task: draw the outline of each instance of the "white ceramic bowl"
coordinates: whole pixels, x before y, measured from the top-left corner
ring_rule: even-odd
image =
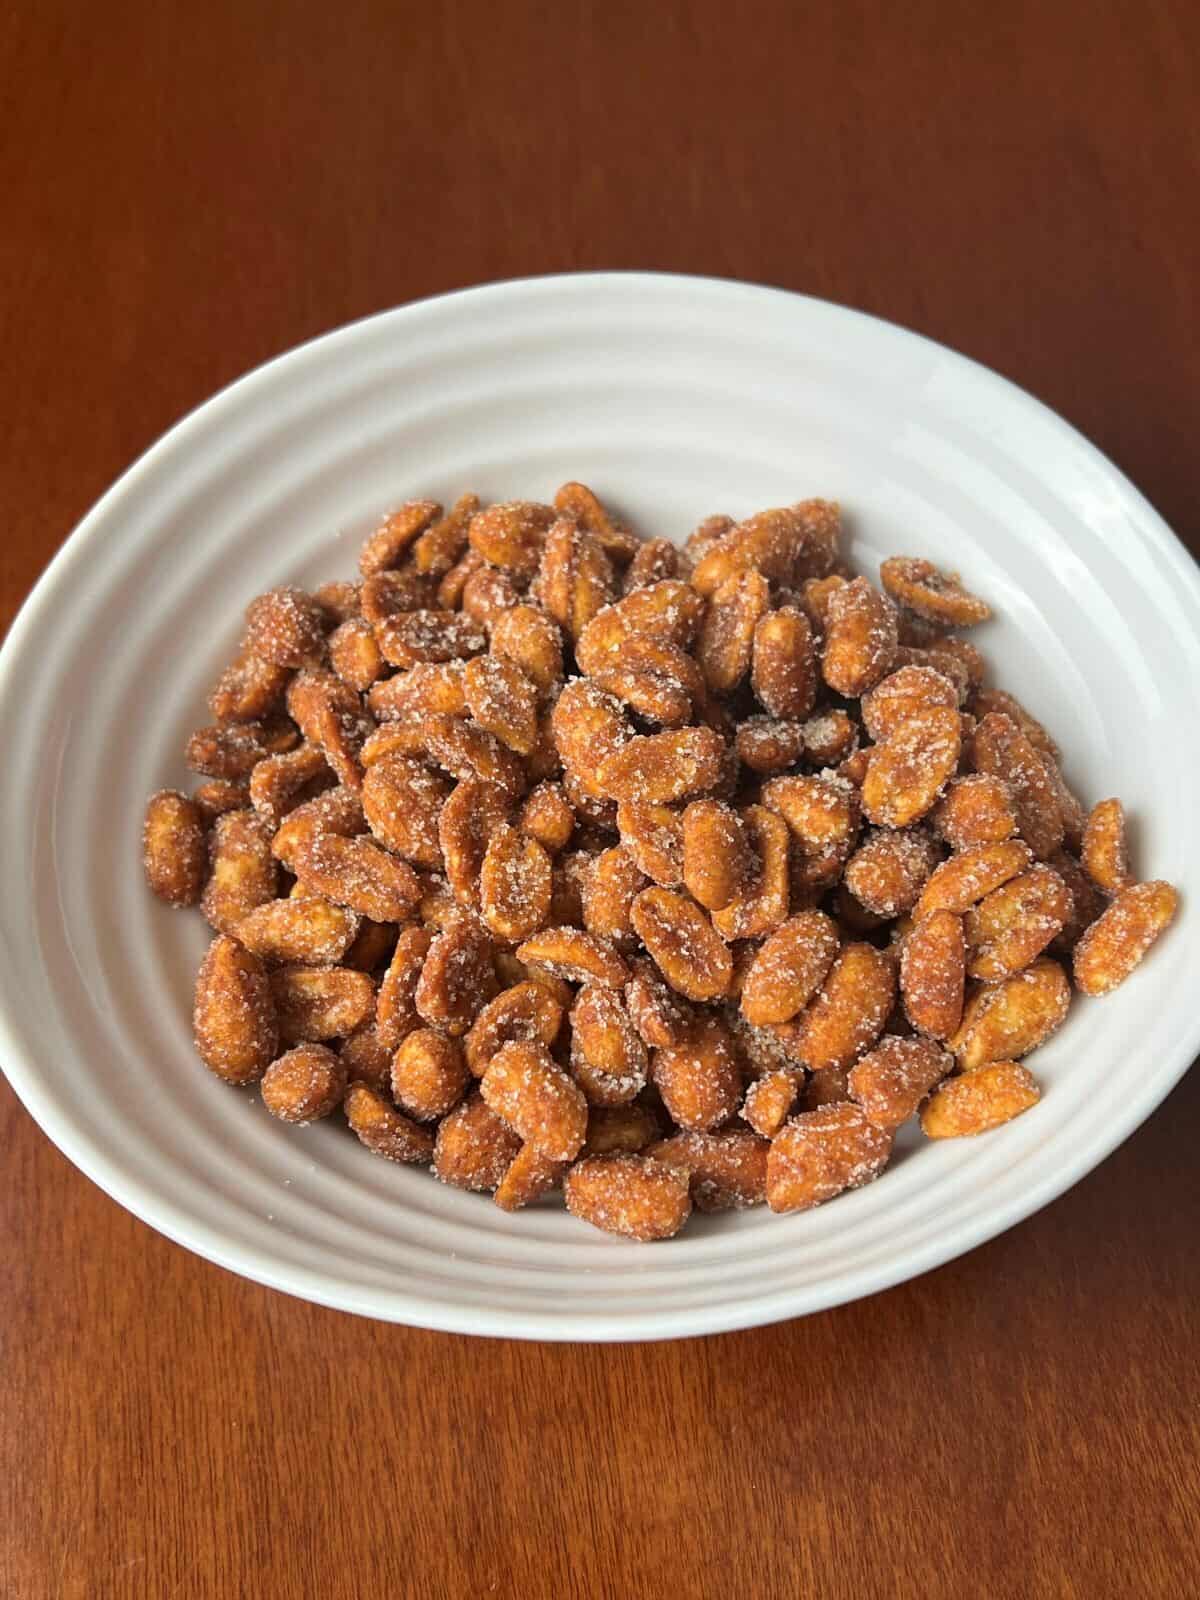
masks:
[[[558,1339],[641,1339],[762,1324],[842,1302],[917,1274],[993,1236],[1055,1197],[1102,1159],[1147,1116],[1192,1060],[1200,1032],[1190,979],[1200,868],[1192,840],[1200,717],[1200,583],[1190,557],[1124,477],[1063,421],[999,377],[919,337],[835,306],[759,288],[679,277],[596,275],[507,283],[416,304],[326,336],[250,374],[179,424],[124,476],[76,530],[23,609],[0,655],[0,813],[5,821],[0,903],[0,1061],[26,1106],[57,1145],[107,1192],[165,1234],[232,1270],[306,1298],[372,1316],[447,1330]],[[1024,698],[1064,744],[1066,775],[1088,801],[1119,793],[1132,814],[1137,869],[1178,883],[1184,903],[1177,925],[1125,988],[1101,1002],[1078,1002],[1064,1030],[1035,1058],[1045,1098],[1015,1123],[978,1140],[929,1145],[911,1136],[880,1181],[805,1215],[696,1218],[676,1241],[650,1247],[615,1241],[546,1206],[515,1215],[367,1154],[338,1124],[292,1131],[200,1068],[189,1041],[191,980],[206,938],[201,918],[159,906],[142,885],[138,842],[145,794],[186,779],[179,754],[187,731],[205,718],[205,691],[235,645],[244,601],[281,580],[309,584],[351,572],[359,539],[392,501],[474,488],[486,497],[543,496],[568,476],[586,480],[644,529],[680,536],[716,509],[738,514],[815,493],[841,499],[853,531],[853,557],[869,572],[886,553],[916,553],[963,572],[999,616],[976,634],[1004,684]]]

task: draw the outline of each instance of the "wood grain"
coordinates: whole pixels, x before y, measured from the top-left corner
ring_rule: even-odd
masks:
[[[852,303],[948,342],[1020,381],[1085,429],[1199,550],[1196,438],[1200,435],[1200,138],[1195,112],[1200,13],[1190,0],[1015,0],[1010,6],[869,0],[727,7],[714,1],[494,6],[208,0],[205,5],[0,3],[0,440],[0,605],[5,623],[70,527],[123,467],[181,414],[251,365],[340,322],[414,297],[488,279],[577,268],[642,267],[744,276]],[[118,1209],[66,1162],[0,1086],[0,1592],[15,1599],[127,1596],[694,1597],[1176,1597],[1198,1592],[1200,1201],[1194,1159],[1200,1080],[1195,1073],[1110,1161],[1047,1211],[962,1260],[872,1300],[769,1330],[662,1346],[554,1348],[471,1341],[370,1324],[263,1291],[182,1252]]]

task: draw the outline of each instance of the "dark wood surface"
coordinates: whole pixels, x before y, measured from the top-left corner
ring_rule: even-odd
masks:
[[[1200,133],[1200,12],[1192,0],[724,4],[277,3],[0,3],[0,620],[7,622],[61,539],[116,474],[178,416],[248,367],[341,322],[416,297],[493,278],[585,268],[645,267],[746,277],[830,297],[915,327],[998,368],[1062,411],[1130,473],[1194,549],[1200,549]],[[866,1302],[763,1331],[660,1346],[554,1348],[469,1340],[372,1324],[283,1298],[185,1254],[113,1205],[57,1153],[0,1083],[0,1594],[24,1600],[53,1596],[632,1596],[1186,1597],[1198,1591],[1200,1197],[1195,1158],[1200,1077],[1195,1073],[1103,1168],[1034,1219],[952,1265]]]

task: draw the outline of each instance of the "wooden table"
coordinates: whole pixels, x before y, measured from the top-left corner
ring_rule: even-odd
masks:
[[[0,605],[7,622],[57,545],[115,474],[180,415],[246,368],[332,326],[411,298],[489,279],[583,268],[645,267],[746,277],[831,297],[917,328],[1009,374],[1081,426],[1199,549],[1200,147],[1196,119],[1200,12],[1191,0],[777,4],[435,5],[206,2],[0,5],[0,513]],[[759,1332],[657,1346],[556,1348],[473,1341],[372,1324],[286,1299],[189,1256],[120,1210],[69,1165],[0,1085],[0,1593],[7,1597],[623,1597],[1188,1597],[1198,1592],[1198,1074],[1102,1168],[1033,1220],[938,1272],[862,1303]]]

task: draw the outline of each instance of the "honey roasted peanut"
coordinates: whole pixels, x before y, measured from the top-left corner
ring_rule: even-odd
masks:
[[[916,1116],[930,1139],[980,1134],[1036,1104],[1039,1088],[1022,1061],[1063,1023],[1074,988],[1100,996],[1128,977],[1175,915],[1178,895],[1165,881],[1137,882],[1116,797],[1085,810],[1065,780],[1051,734],[1010,692],[989,685],[982,652],[951,632],[991,615],[957,576],[910,555],[883,561],[878,588],[843,557],[839,506],[820,499],[701,522],[682,549],[623,523],[589,485],[570,481],[545,500],[399,503],[365,541],[360,580],[273,589],[250,602],[241,645],[208,699],[214,721],[189,739],[185,761],[205,781],[150,797],[142,839],[146,881],[169,905],[198,905],[217,933],[197,975],[193,1029],[202,1062],[232,1085],[258,1082],[271,1115],[301,1125],[342,1109],[365,1151],[413,1164],[514,1214],[559,1189],[572,1216],[629,1240],[671,1239],[691,1213],[755,1206],[799,1213],[879,1175],[900,1126]]]

